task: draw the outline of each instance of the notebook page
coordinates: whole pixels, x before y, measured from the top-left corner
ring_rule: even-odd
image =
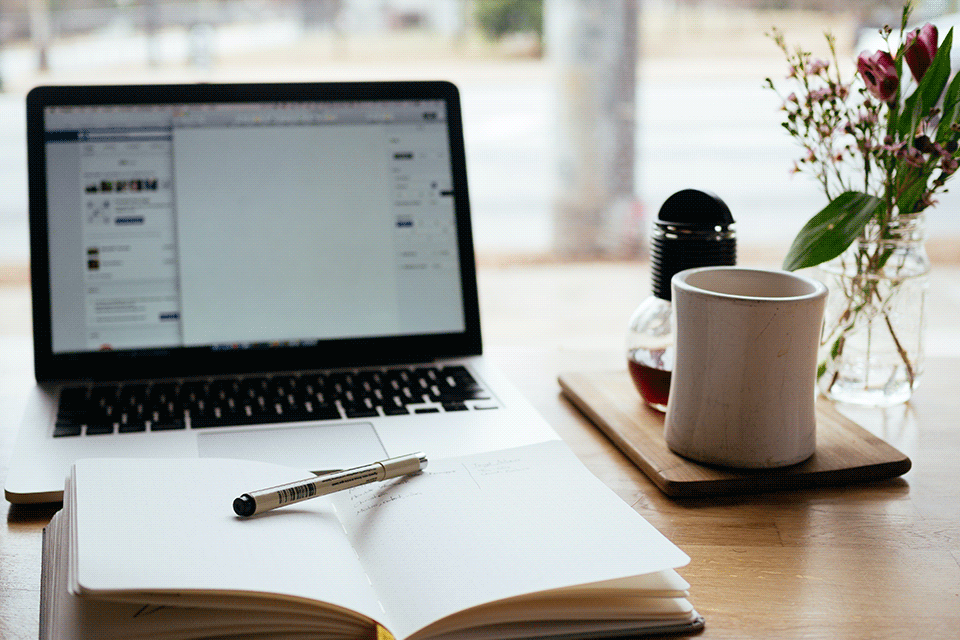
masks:
[[[172,606],[145,605],[141,602],[115,602],[76,597],[69,592],[66,584],[67,544],[66,518],[62,510],[54,515],[45,532],[48,537],[44,546],[44,594],[41,600],[41,640],[107,640],[174,639],[230,633],[239,635],[255,633],[262,637],[302,629],[314,635],[350,637],[363,637],[369,634],[369,626],[357,620],[330,616],[322,620],[303,613],[302,607],[296,612],[252,609],[248,600],[241,613],[231,614],[215,608],[206,609],[186,607],[171,597]]]
[[[431,460],[425,472],[386,483],[361,487],[333,496],[339,516],[393,623],[392,630],[400,639],[445,616],[483,603],[539,591],[651,573],[687,564],[689,558],[590,473],[562,442],[555,441],[502,451],[444,460]]]
[[[208,459],[163,460],[101,459],[78,461],[75,473],[76,583],[81,593],[162,591],[181,592],[197,590],[226,593],[261,592],[328,602],[382,621],[383,616],[368,581],[327,498],[319,498],[244,520],[233,514],[232,500],[242,493],[308,477],[309,473],[260,462]]]

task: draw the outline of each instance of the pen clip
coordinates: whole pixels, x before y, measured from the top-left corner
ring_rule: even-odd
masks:
[[[327,469],[325,470],[312,470],[308,472],[316,476],[321,476],[339,472],[345,469]]]

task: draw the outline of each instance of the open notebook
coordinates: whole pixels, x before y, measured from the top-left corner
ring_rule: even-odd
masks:
[[[262,463],[224,460],[87,460],[78,462],[68,481],[64,505],[45,532],[40,637],[44,639],[209,638],[315,638],[370,639],[376,624],[400,640],[526,638],[595,638],[695,632],[705,624],[688,600],[688,585],[674,570],[690,559],[594,476],[562,442],[547,442],[503,451],[432,461],[423,473],[379,484],[362,486],[243,519],[233,514],[232,499],[242,491],[297,479],[301,471]]]
[[[340,469],[421,450],[432,458],[491,450],[557,438],[526,401],[483,358],[458,90],[447,82],[374,82],[370,83],[39,87],[27,96],[31,253],[36,386],[28,405],[5,485],[11,502],[57,501],[71,463],[83,457],[225,457],[261,460],[306,469]]]

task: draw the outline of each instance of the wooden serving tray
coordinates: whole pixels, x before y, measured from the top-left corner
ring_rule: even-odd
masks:
[[[818,400],[817,446],[813,457],[799,464],[772,470],[741,470],[703,465],[677,455],[668,448],[663,437],[664,416],[646,405],[639,396],[627,372],[623,370],[614,372],[567,373],[559,375],[559,382],[565,395],[631,459],[666,495],[673,497],[694,497],[735,493],[748,493],[857,483],[900,476],[911,468],[910,458],[837,411],[829,401]]]

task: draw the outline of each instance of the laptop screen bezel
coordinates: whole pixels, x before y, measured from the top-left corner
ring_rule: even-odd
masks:
[[[479,355],[482,351],[478,298],[459,93],[455,85],[445,81],[402,81],[394,82],[70,86],[41,86],[29,91],[26,102],[31,281],[33,300],[33,332],[35,375],[38,382],[189,377],[220,374],[310,370],[433,361],[438,359]],[[63,353],[53,352],[49,258],[47,180],[44,114],[45,107],[62,106],[177,104],[222,102],[443,100],[446,104],[464,320],[463,332],[366,338],[326,339],[313,346],[283,346],[264,349],[220,350],[209,347],[186,347]]]

